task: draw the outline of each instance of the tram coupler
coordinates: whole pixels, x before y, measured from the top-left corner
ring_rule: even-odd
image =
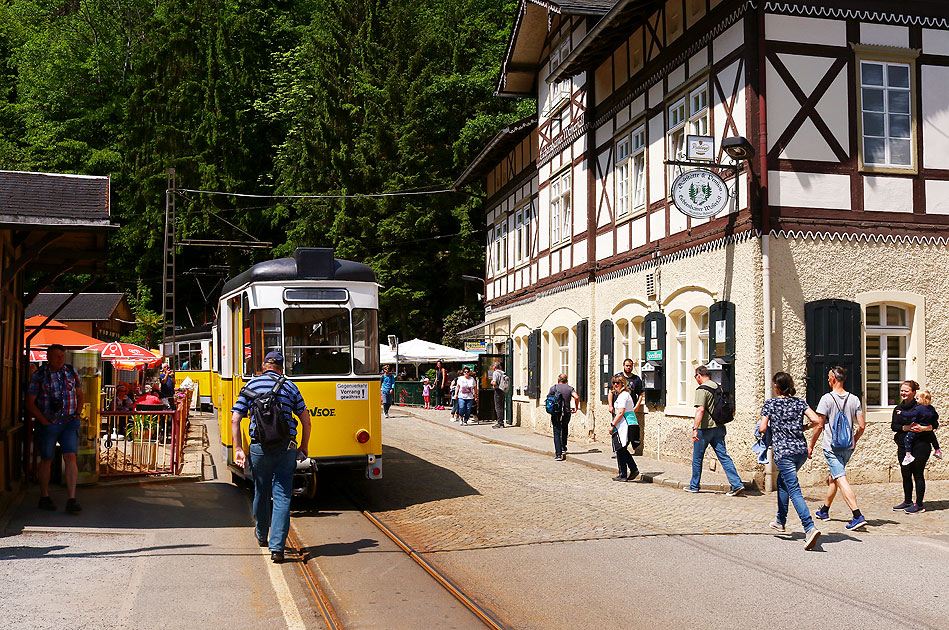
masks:
[[[316,493],[316,479],[317,467],[315,461],[311,458],[306,457],[297,460],[293,483],[293,496],[302,496],[311,499],[315,497]]]
[[[377,457],[370,453],[367,458],[366,478],[371,480],[382,479],[381,457]]]

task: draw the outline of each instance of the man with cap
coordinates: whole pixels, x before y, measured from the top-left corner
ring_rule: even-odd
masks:
[[[249,449],[255,489],[253,508],[256,522],[255,534],[260,547],[269,547],[272,561],[276,563],[282,562],[289,528],[293,477],[298,457],[306,458],[311,425],[309,413],[298,387],[288,379],[275,394],[282,414],[290,426],[290,439],[287,444],[265,449],[256,439],[254,421],[252,417],[250,427],[251,443]],[[254,398],[271,391],[284,370],[284,358],[281,352],[275,350],[267,353],[262,365],[263,373],[251,379],[241,391],[232,409],[232,435],[234,447],[234,461],[237,466],[244,467],[246,460],[240,427],[241,419],[246,416]],[[292,413],[299,417],[302,434],[299,448],[296,443],[297,428]]]

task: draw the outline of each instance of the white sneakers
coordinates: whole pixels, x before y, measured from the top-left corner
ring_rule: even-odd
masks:
[[[785,525],[780,523],[776,521],[769,522],[769,527],[778,532],[785,532]]]
[[[821,535],[820,531],[816,527],[812,527],[811,529],[806,532],[805,539],[805,543],[804,550],[811,550],[816,544]]]

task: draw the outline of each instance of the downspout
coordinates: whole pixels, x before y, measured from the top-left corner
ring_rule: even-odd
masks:
[[[760,3],[757,9],[758,57],[758,105],[759,131],[758,135],[759,179],[759,193],[758,198],[761,211],[761,254],[763,299],[762,303],[764,390],[766,399],[772,398],[772,331],[771,310],[772,312],[770,265],[770,209],[768,197],[768,153],[767,130],[767,106],[765,94],[766,80],[766,48],[764,3]],[[769,449],[765,477],[765,491],[770,492],[775,489],[775,472],[773,449]]]

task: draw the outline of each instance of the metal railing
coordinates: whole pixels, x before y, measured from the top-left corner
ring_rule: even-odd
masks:
[[[100,411],[99,460],[99,477],[106,478],[140,475],[178,474],[182,467],[184,442],[189,410],[186,399],[173,410]]]

